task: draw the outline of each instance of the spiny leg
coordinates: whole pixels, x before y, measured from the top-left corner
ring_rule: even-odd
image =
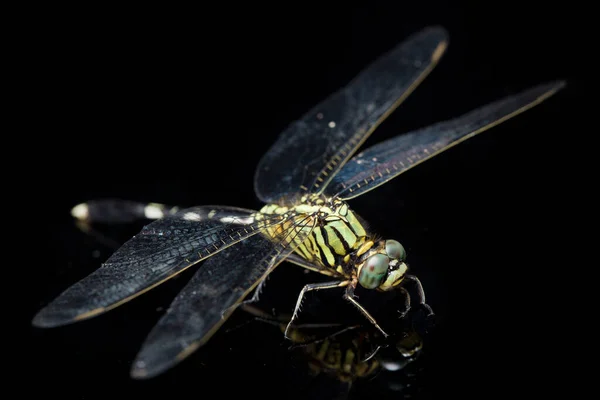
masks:
[[[370,314],[355,298],[354,293],[356,287],[357,281],[355,278],[348,286],[344,295],[344,299],[348,301],[354,305],[383,335],[386,339],[389,336],[378,324],[374,318]]]
[[[361,327],[360,325],[351,325],[342,328],[332,333],[325,335],[314,335],[310,336],[306,334],[303,335],[302,341],[298,341],[294,340],[296,343],[290,346],[289,349],[292,350],[298,348],[305,347],[312,344],[316,344],[321,343],[334,338],[346,332],[357,329]],[[299,324],[294,328],[300,330],[310,328],[312,329],[319,328],[335,327],[340,324],[320,324],[322,326],[317,326],[318,324]]]
[[[259,283],[254,292],[252,296],[249,300],[245,300],[237,304],[232,305],[221,312],[221,317],[224,318],[231,313],[240,306],[245,305],[249,305],[255,303],[259,301],[260,294],[263,288],[266,283],[268,276]]]
[[[378,345],[373,351],[367,354],[364,358],[360,359],[360,362],[367,362],[373,358],[379,351],[382,347],[381,345]]]
[[[230,332],[234,331],[255,321],[259,321],[267,323],[275,326],[279,326],[283,323],[275,316],[270,314],[263,310],[249,303],[243,302],[239,304],[240,308],[252,316],[253,318],[227,329],[226,332]],[[222,318],[227,311],[227,310],[222,312]]]
[[[286,327],[284,334],[286,338],[291,340],[288,333],[294,322],[297,318],[303,299],[305,295],[308,291],[319,290],[331,289],[343,287],[349,284],[349,281],[334,281],[330,282],[327,282],[311,284],[306,284],[299,294],[297,301],[292,317]]]
[[[433,310],[431,308],[427,303],[426,305],[425,293],[422,285],[420,281],[416,276],[412,275],[407,275],[406,274],[405,279],[412,281],[416,286],[420,305],[424,307],[429,313],[428,316],[433,316],[434,314]]]
[[[313,343],[318,343],[341,334],[350,330],[358,329],[361,325],[353,325],[344,327],[343,324],[337,323],[307,323],[303,324],[295,325],[295,329],[302,330],[333,329],[338,327],[338,330],[325,336],[319,337],[315,335],[309,339],[305,338],[301,343],[294,344],[289,348],[303,347]],[[248,303],[241,303],[240,308],[254,317],[253,320],[256,320],[278,326],[288,322],[290,318],[288,316],[278,315],[272,315],[260,308]],[[246,321],[246,322],[228,330],[229,331],[233,330],[245,325],[252,321]]]

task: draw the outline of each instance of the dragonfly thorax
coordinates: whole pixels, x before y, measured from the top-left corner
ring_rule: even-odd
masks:
[[[296,239],[295,252],[308,262],[316,266],[314,270],[323,274],[355,279],[365,288],[384,291],[389,290],[401,283],[407,270],[404,260],[406,254],[401,244],[394,240],[380,240],[376,242],[367,232],[363,224],[346,203],[338,198],[327,198],[316,195],[304,196],[290,206],[281,206],[277,204],[268,204],[259,211],[263,215],[280,215],[285,218],[284,226],[292,219],[297,226],[302,225],[300,239]],[[277,225],[267,230],[269,235],[276,237],[281,231]]]
[[[369,239],[363,224],[349,207],[347,203],[337,198],[327,198],[316,195],[304,196],[288,206],[273,204],[266,205],[260,210],[259,215],[281,215],[286,220],[282,224],[289,224],[291,219],[296,226],[302,226],[302,234],[297,235],[295,252],[310,263],[315,264],[320,268],[319,272],[333,275],[349,277],[352,271],[350,266],[351,256],[357,252]],[[266,231],[272,236],[279,235],[278,226],[274,226]]]

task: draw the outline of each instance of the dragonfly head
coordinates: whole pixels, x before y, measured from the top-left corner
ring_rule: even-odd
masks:
[[[378,289],[384,291],[391,290],[402,282],[408,270],[408,267],[405,262],[406,256],[406,252],[403,246],[397,240],[382,240],[368,252],[363,262],[358,269],[358,280],[361,286],[370,289]]]

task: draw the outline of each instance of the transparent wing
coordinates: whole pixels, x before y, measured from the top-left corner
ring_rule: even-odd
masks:
[[[133,365],[132,376],[138,378],[152,377],[170,368],[188,356],[207,341],[225,321],[229,314],[222,317],[222,312],[237,304],[289,254],[296,247],[291,243],[294,238],[299,239],[310,233],[314,219],[303,218],[292,223],[289,228],[281,230],[277,238],[268,238],[264,235],[255,235],[238,244],[235,248],[227,249],[210,259],[202,265],[186,286],[178,295],[166,313],[148,336]]]
[[[370,147],[350,160],[334,178],[327,189],[328,195],[334,195],[346,200],[359,196],[377,187],[422,162],[473,136],[497,125],[540,103],[551,96],[563,87],[566,83],[559,81],[536,86],[519,94],[502,99],[475,110],[455,119],[435,124],[409,133],[403,134]]]
[[[378,125],[404,100],[432,69],[442,55],[447,45],[447,32],[437,26],[421,31],[378,59],[365,69],[346,86],[326,99],[288,127],[261,160],[256,171],[254,185],[257,196],[265,202],[275,202],[284,197],[301,192],[321,193],[329,181]]]
[[[185,209],[149,224],[138,234],[124,244],[97,270],[69,288],[36,315],[32,324],[41,327],[53,327],[67,324],[95,316],[114,308],[149,290],[187,268],[227,247],[259,232],[262,227],[282,222],[280,216],[267,217],[260,221],[255,221],[253,215],[255,211],[235,207],[217,206],[202,206]]]

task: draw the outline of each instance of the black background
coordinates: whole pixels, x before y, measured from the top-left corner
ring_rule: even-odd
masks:
[[[28,318],[67,287],[99,266],[113,250],[77,230],[68,212],[73,205],[92,198],[113,197],[181,205],[224,204],[259,209],[252,185],[255,165],[283,128],[331,92],[347,82],[370,61],[424,26],[440,24],[450,32],[450,45],[440,64],[399,110],[380,127],[364,146],[409,130],[458,115],[496,99],[546,81],[567,79],[567,88],[543,104],[419,166],[350,204],[380,235],[400,240],[408,250],[410,265],[422,281],[438,318],[436,328],[427,338],[417,387],[410,392],[417,398],[512,396],[560,392],[569,381],[571,342],[578,329],[556,284],[564,273],[562,220],[567,178],[564,166],[571,162],[572,153],[561,151],[566,137],[577,141],[576,104],[587,83],[580,70],[587,63],[578,22],[582,12],[571,5],[526,6],[520,2],[399,2],[371,2],[362,6],[332,6],[286,3],[285,7],[224,4],[193,9],[132,8],[38,9],[22,71],[26,76],[28,101],[36,112],[26,120],[43,138],[36,141],[29,161],[38,166],[33,182],[44,221],[36,227],[39,257],[28,263],[30,289],[23,314]],[[145,336],[193,270],[103,316],[71,326],[49,330],[28,329],[22,373],[36,384],[26,388],[69,399],[159,395],[206,397],[213,390],[224,396],[259,395],[263,398],[303,393],[297,380],[303,366],[288,362],[282,335],[274,328],[254,323],[229,333],[220,332],[202,349],[173,370],[151,381],[130,380],[129,367]],[[373,394],[398,398],[398,392],[384,390],[386,380],[378,379],[356,388],[355,396]],[[307,278],[289,265],[274,272],[271,287]],[[109,233],[122,242],[140,227],[110,228]],[[577,276],[579,265],[569,265],[569,276]]]

